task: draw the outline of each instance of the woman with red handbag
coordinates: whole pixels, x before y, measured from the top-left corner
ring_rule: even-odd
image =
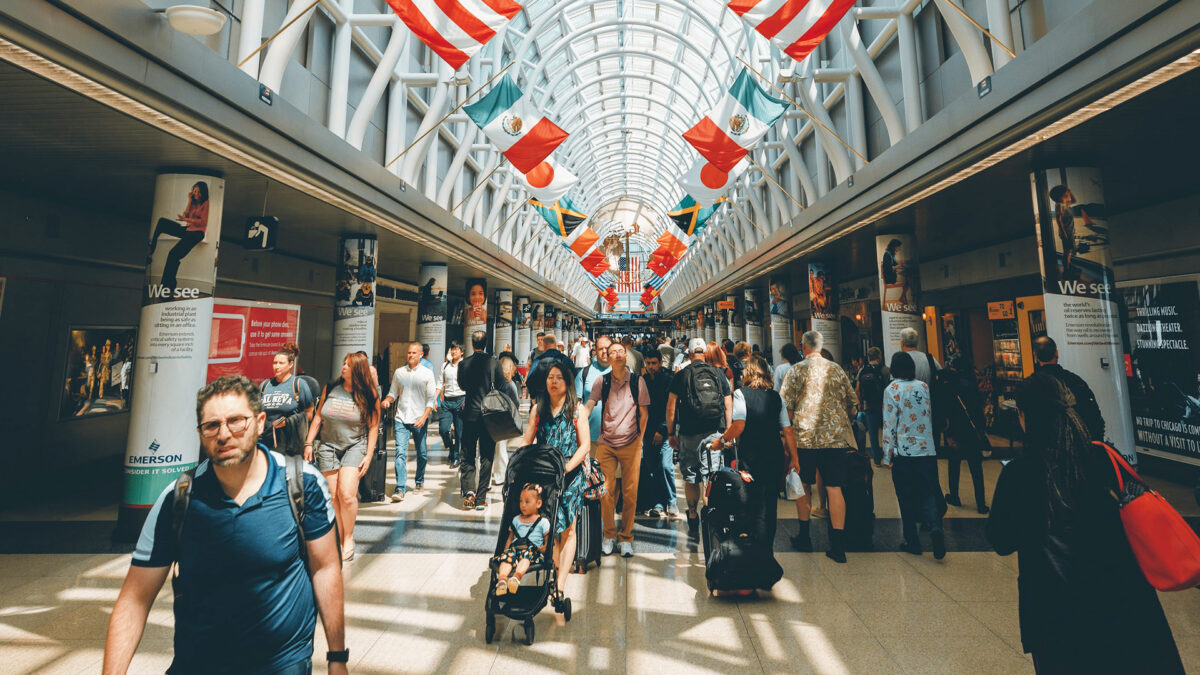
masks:
[[[1051,375],[1036,373],[1025,381],[1017,396],[1026,438],[1024,456],[1007,463],[998,480],[986,532],[990,542],[1001,556],[1019,551],[1019,614],[1023,649],[1032,655],[1037,673],[1184,673],[1179,654],[1156,592],[1141,570],[1125,534],[1114,494],[1118,489],[1117,477],[1105,450],[1092,444],[1071,391]]]

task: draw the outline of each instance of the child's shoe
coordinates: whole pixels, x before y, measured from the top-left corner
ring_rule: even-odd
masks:
[[[516,594],[520,586],[520,578],[514,576],[507,579],[507,592]]]
[[[499,579],[496,585],[495,590],[495,596],[501,596],[507,594],[509,591],[509,584],[512,580]]]

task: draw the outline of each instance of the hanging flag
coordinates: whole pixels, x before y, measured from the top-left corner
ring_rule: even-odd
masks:
[[[673,259],[656,258],[652,256],[652,259],[648,262],[647,266],[651,271],[660,276],[665,276],[678,261]]]
[[[655,291],[655,295],[660,292],[666,280],[663,276],[656,273],[651,275],[645,284],[645,288],[651,289]]]
[[[521,173],[528,174],[536,169],[545,171],[539,166],[569,135],[541,114],[521,91],[509,76],[505,75],[491,91],[477,102],[464,107],[464,111],[484,132],[489,139]]]
[[[690,195],[686,195],[668,214],[674,225],[685,235],[689,237],[696,237],[704,230],[707,221],[716,211],[725,200],[723,196],[715,205],[700,207]]]
[[[510,20],[522,10],[522,6],[509,0],[387,0],[392,9],[413,33],[427,46],[457,70],[476,53]]]
[[[521,177],[527,190],[534,199],[547,204],[552,204],[567,194],[578,180],[576,176],[550,159],[549,158]]]
[[[617,292],[630,294],[639,292],[642,288],[641,277],[640,271],[632,270],[623,270],[619,272],[617,288]]]
[[[753,28],[776,45],[798,63],[808,56],[833,29],[854,4],[855,0],[732,0],[726,5]]]
[[[608,270],[608,263],[603,253],[598,250],[594,250],[580,261],[583,268],[594,277],[598,277]]]
[[[700,206],[708,206],[716,202],[725,194],[738,178],[749,166],[749,161],[744,159],[735,166],[733,170],[727,173],[718,169],[703,158],[699,158],[684,176],[676,181]]]
[[[530,200],[530,204],[535,208],[556,235],[565,238],[574,232],[576,228],[587,219],[587,215],[575,210],[573,203],[568,199],[564,198],[548,205],[536,200]]]
[[[660,245],[659,250],[669,254],[676,259],[682,258],[684,253],[690,244],[690,237],[684,233],[682,239],[674,233],[668,228],[655,241]]]
[[[730,173],[782,115],[788,106],[787,102],[769,96],[757,84],[748,70],[743,69],[731,87],[715,108],[683,135],[720,173]],[[714,182],[719,176],[714,175],[709,179]]]

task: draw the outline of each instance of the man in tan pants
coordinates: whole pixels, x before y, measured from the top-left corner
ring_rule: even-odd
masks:
[[[649,394],[644,382],[626,366],[627,352],[623,345],[615,343],[609,347],[608,355],[611,371],[603,376],[600,386],[593,386],[585,408],[589,414],[598,402],[602,403],[601,433],[595,445],[595,456],[605,474],[607,493],[602,502],[604,529],[602,554],[612,554],[617,539],[622,557],[632,557],[632,535],[637,503],[637,493],[644,433],[649,417]],[[616,497],[615,488],[618,464],[622,475],[622,500],[621,527],[618,534],[615,510]]]

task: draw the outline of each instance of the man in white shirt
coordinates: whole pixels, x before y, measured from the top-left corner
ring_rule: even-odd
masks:
[[[919,334],[914,328],[906,327],[899,332],[901,351],[909,352],[913,359],[916,373],[916,379],[922,381],[932,389],[934,376],[942,367],[934,357],[918,349],[919,341]]]
[[[415,490],[419,493],[423,488],[424,477],[428,455],[426,440],[429,417],[435,407],[437,392],[433,371],[419,363],[423,355],[422,343],[414,342],[408,346],[406,364],[395,371],[388,396],[383,399],[381,406],[386,410],[396,401],[395,430],[396,446],[394,464],[397,485],[391,498],[393,502],[403,501],[407,488],[407,475],[406,464],[408,447],[410,438],[414,441],[417,454],[417,469],[415,479]]]
[[[577,371],[587,367],[591,360],[591,351],[590,342],[586,336],[580,337],[573,349],[572,356],[574,365]]]

